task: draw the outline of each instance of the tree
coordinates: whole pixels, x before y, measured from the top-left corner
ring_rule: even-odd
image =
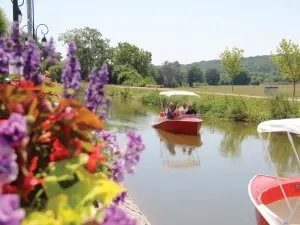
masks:
[[[181,86],[183,81],[183,77],[181,72],[180,69],[180,65],[178,61],[172,62],[165,61],[161,67],[162,75],[163,73],[164,82],[164,86],[169,87],[174,87]]]
[[[222,53],[220,55],[221,60],[221,64],[227,74],[231,79],[232,87],[232,93],[233,91],[233,81],[234,77],[240,73],[243,67],[242,63],[241,65],[241,61],[243,58],[243,54],[244,50],[243,49],[239,49],[235,47],[231,50],[227,49]]]
[[[152,64],[150,66],[150,76],[154,78],[155,82],[160,85],[163,85],[164,81],[163,75],[160,69]]]
[[[207,84],[211,85],[215,85],[219,84],[220,80],[220,73],[217,69],[213,68],[209,69],[205,72],[205,79]]]
[[[95,67],[100,68],[104,62],[111,63],[112,56],[113,52],[109,45],[109,40],[103,38],[101,33],[96,29],[86,27],[84,28],[68,30],[64,33],[59,35],[59,39],[57,40],[67,43],[71,41],[74,41],[78,49],[77,54],[79,61],[81,65],[82,75],[83,79],[86,79],[91,70]]]
[[[247,72],[245,71],[241,71],[238,75],[234,77],[233,82],[234,85],[249,85],[251,81],[251,79]]]
[[[5,14],[3,9],[1,7],[0,10],[0,37],[2,37],[6,36],[8,32],[8,28],[9,24],[8,20]]]
[[[189,71],[187,77],[188,83],[190,87],[193,87],[193,83],[197,81],[198,82],[203,83],[204,79],[203,78],[203,74],[201,69],[197,67],[192,67]]]
[[[282,40],[277,48],[277,54],[272,54],[271,57],[272,61],[276,64],[278,68],[278,72],[280,72],[287,79],[293,82],[293,97],[295,97],[295,90],[296,82],[299,81],[300,77],[300,53],[299,46],[291,41],[291,40],[287,41],[286,39],[282,39]]]
[[[123,42],[125,43],[118,43],[118,45],[114,50],[114,57],[113,61],[115,65],[128,65],[132,68],[136,70],[139,74],[145,77],[150,75],[150,68],[152,59],[152,55],[151,53],[138,48],[138,47],[127,42]]]

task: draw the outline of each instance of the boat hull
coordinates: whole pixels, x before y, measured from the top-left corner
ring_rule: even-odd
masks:
[[[284,207],[278,208],[278,206],[282,201],[282,206],[287,207],[284,201],[284,197],[281,191],[280,187],[278,183],[277,177],[264,175],[258,175],[253,178],[249,184],[248,189],[249,196],[254,206],[255,206],[256,214],[257,225],[280,225],[284,224],[284,220],[289,216],[286,214],[283,216]],[[300,197],[300,176],[296,177],[279,178],[280,182],[281,183],[289,201],[293,198],[297,198]],[[291,224],[300,224],[299,218],[295,218],[296,222]],[[275,207],[275,203],[277,206]]]
[[[159,118],[152,126],[155,128],[166,131],[179,134],[198,135],[201,127],[202,120],[197,117],[193,116],[184,116],[186,117],[181,117],[173,119],[163,119]]]

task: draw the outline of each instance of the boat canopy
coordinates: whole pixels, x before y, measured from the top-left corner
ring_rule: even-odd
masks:
[[[193,92],[183,91],[166,91],[164,92],[160,92],[159,95],[163,95],[169,97],[175,95],[180,95],[191,96],[195,96],[200,97],[200,96]]]
[[[257,132],[260,133],[265,133],[282,132],[286,132],[296,134],[300,134],[300,118],[295,118],[291,119],[287,119],[273,120],[265,121],[259,124],[257,128]]]

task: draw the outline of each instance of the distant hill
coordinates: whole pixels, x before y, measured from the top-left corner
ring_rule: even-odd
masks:
[[[256,56],[244,58],[242,62],[246,71],[248,71],[251,77],[256,77],[260,79],[261,80],[269,79],[271,78],[272,80],[276,78],[277,74],[277,68],[275,64],[270,60],[270,55],[263,55],[261,56]],[[223,72],[223,70],[220,63],[220,60],[209,60],[211,61],[207,61],[195,62],[191,64],[185,65],[181,64],[181,71],[186,73],[188,69],[194,66],[201,68],[203,72],[210,68],[215,68],[222,72]]]

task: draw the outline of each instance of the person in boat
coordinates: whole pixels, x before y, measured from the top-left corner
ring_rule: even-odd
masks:
[[[167,109],[167,114],[166,112],[167,118],[168,119],[174,119],[177,115],[176,111],[176,107],[174,103],[170,103],[169,107]]]
[[[180,115],[184,115],[187,111],[188,110],[187,105],[188,104],[184,103],[183,104],[179,109]]]
[[[188,109],[185,114],[188,115],[197,115],[197,113],[192,107],[192,105],[188,105]]]

